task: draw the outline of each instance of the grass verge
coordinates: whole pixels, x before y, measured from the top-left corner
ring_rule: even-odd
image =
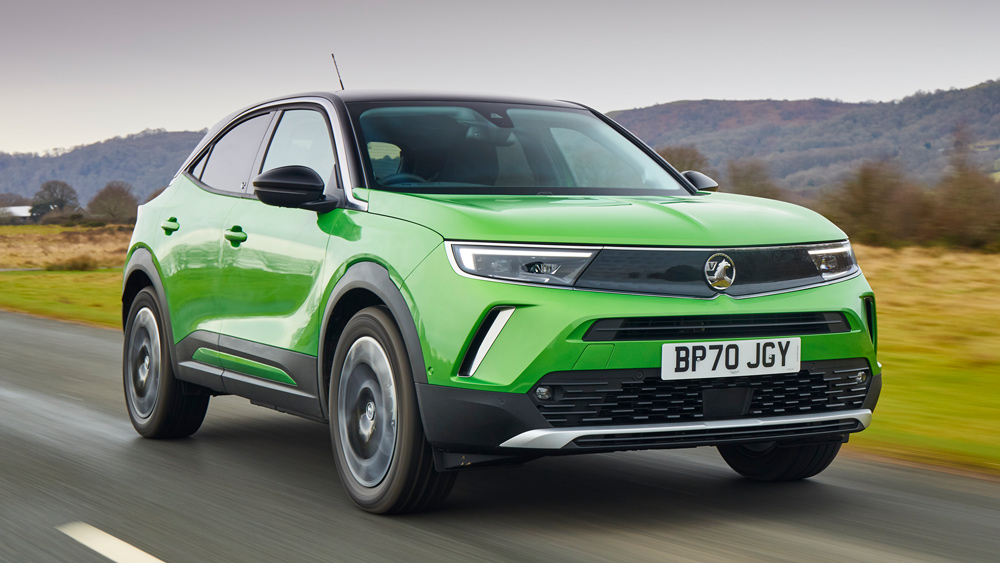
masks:
[[[859,261],[876,293],[879,316],[879,358],[883,365],[883,391],[872,427],[852,438],[848,449],[925,463],[967,468],[1000,475],[1000,418],[997,407],[1000,385],[1000,298],[988,276],[969,276],[969,271],[1000,271],[1000,256],[917,248],[899,250],[857,247]],[[0,308],[120,329],[120,305],[121,269],[86,272],[0,272]]]
[[[86,272],[66,271],[30,271],[0,272],[0,309],[4,309],[113,328],[121,328],[121,307],[120,302],[122,270],[119,268]]]
[[[901,250],[859,247],[859,261],[876,294],[879,320],[879,359],[883,366],[883,390],[871,428],[851,438],[850,448],[916,461],[1000,473],[1000,414],[996,406],[1000,390],[1000,298],[988,276],[972,276],[968,273],[1000,269],[1000,256],[933,249],[908,248]]]

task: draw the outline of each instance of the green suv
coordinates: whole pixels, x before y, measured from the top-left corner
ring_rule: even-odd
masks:
[[[234,393],[257,404],[329,424],[338,473],[348,494],[361,508],[378,513],[424,510],[446,498],[460,468],[525,462],[544,455],[715,446],[733,469],[751,479],[772,481],[808,478],[828,466],[850,434],[868,427],[882,384],[876,353],[875,300],[843,232],[812,211],[785,203],[715,192],[716,182],[696,171],[678,172],[629,132],[598,112],[576,103],[495,97],[346,91],[277,98],[234,113],[209,131],[162,194],[141,207],[125,266],[122,301],[124,331],[123,376],[128,413],[138,433],[151,439],[189,436],[201,426],[211,396]]]

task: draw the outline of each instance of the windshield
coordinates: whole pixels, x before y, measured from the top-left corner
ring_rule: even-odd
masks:
[[[437,103],[358,103],[347,104],[361,146],[366,175],[371,188],[408,192],[433,193],[664,195],[668,193],[687,193],[678,180],[646,152],[589,111],[542,106],[490,103],[457,102]]]

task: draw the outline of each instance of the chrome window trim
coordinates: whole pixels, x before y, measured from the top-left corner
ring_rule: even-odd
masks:
[[[724,293],[717,293],[710,297],[694,297],[686,295],[679,295],[656,293],[640,293],[544,284],[539,284],[471,275],[458,266],[453,249],[453,245],[524,248],[536,248],[540,250],[586,250],[591,251],[616,250],[662,252],[673,251],[689,251],[710,252],[731,250],[785,249],[850,242],[846,240],[832,242],[808,243],[789,245],[730,247],[643,247],[609,246],[557,245],[532,243],[497,243],[478,241],[446,240],[444,243],[449,264],[457,274],[463,277],[476,280],[532,287],[611,294],[711,301],[724,296],[737,300],[783,294],[822,287],[856,278],[862,274],[860,265],[851,274],[809,285],[780,290],[736,296]]]
[[[531,430],[519,434],[501,443],[500,448],[538,449],[551,450],[561,449],[580,437],[609,434],[646,434],[670,432],[684,432],[702,430],[719,430],[774,426],[786,424],[801,424],[848,419],[858,420],[864,430],[871,424],[872,412],[869,408],[819,414],[796,415],[777,417],[717,420],[694,422],[617,426],[609,426],[562,428],[550,428]]]

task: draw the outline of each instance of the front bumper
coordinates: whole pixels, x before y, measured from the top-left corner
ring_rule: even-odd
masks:
[[[881,374],[874,374],[860,407],[781,416],[750,416],[649,424],[619,424],[555,427],[541,414],[536,404],[527,394],[494,392],[418,383],[417,392],[426,438],[433,447],[443,452],[534,457],[542,455],[688,447],[723,444],[773,441],[794,443],[799,442],[841,440],[848,434],[861,431],[869,426],[881,389]]]

